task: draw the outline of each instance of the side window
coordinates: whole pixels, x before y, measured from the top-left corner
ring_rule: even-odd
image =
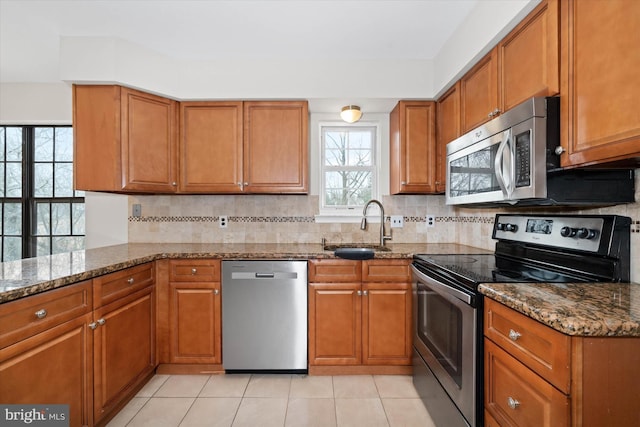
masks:
[[[322,155],[321,178],[321,211],[344,211],[361,207],[377,194],[376,126],[321,126],[321,151]]]
[[[73,189],[73,135],[72,128],[68,126],[15,126],[13,127],[0,127],[0,173],[1,246],[2,260],[6,261],[28,257],[52,254],[80,249],[84,248],[85,221],[84,210],[84,193]]]

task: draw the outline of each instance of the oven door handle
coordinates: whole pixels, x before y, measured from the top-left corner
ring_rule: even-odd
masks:
[[[437,292],[441,292],[445,293],[462,301],[469,305],[473,304],[472,303],[472,296],[467,293],[447,285],[447,284],[437,281],[421,272],[416,267],[412,265],[411,267],[413,272],[417,278],[418,286],[419,287],[421,283],[429,285]]]

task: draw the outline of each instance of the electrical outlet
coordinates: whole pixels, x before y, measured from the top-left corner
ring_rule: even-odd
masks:
[[[435,227],[435,217],[436,216],[427,214],[426,217],[427,227],[431,228],[434,227]]]
[[[403,226],[403,216],[401,215],[392,215],[391,217],[390,215],[391,227],[392,228],[402,228]]]
[[[133,204],[132,207],[132,216],[134,217],[138,217],[138,218],[142,216],[141,204]]]
[[[219,216],[219,227],[222,228],[226,228],[228,224],[228,218],[226,215],[223,215]]]

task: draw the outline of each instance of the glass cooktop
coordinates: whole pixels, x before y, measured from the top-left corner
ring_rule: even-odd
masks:
[[[471,255],[451,254],[449,255],[416,255],[413,260],[423,268],[444,271],[467,282],[484,283],[509,282],[547,282],[560,283],[593,281],[595,280],[575,272],[565,272],[531,264],[521,260],[515,260],[492,254]]]

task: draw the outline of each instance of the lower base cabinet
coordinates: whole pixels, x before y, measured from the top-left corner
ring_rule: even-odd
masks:
[[[490,299],[485,298],[484,319],[485,352],[484,369],[485,390],[484,397],[486,426],[514,426],[559,427],[564,426],[597,427],[611,427],[640,425],[640,368],[640,337],[590,337],[568,336]]]
[[[92,332],[87,325],[91,322],[91,315],[87,314],[0,350],[0,401],[4,404],[69,404],[69,426],[74,427],[93,425],[91,402],[92,398],[91,364]]]
[[[94,416],[97,424],[104,418],[114,415],[114,411],[119,410],[121,403],[137,390],[137,387],[144,383],[155,370],[155,293],[153,287],[148,287],[98,309],[94,313],[97,325],[94,330]]]
[[[411,363],[411,285],[409,281],[408,263],[403,260],[389,260],[351,261],[327,259],[310,261],[309,308],[309,370],[311,374],[350,373],[402,373],[395,368],[409,367]]]

